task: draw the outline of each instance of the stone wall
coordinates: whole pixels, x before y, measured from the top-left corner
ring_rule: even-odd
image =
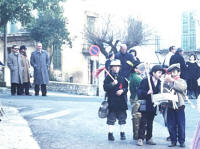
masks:
[[[62,82],[50,81],[50,82],[47,87],[47,90],[52,91],[59,92],[63,92],[71,94],[81,95],[96,96],[98,95],[98,87],[95,85],[86,84],[88,85],[81,84],[71,83],[66,82]]]

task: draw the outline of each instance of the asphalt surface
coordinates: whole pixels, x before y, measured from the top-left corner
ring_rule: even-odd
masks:
[[[3,105],[9,107],[13,107],[17,109],[22,117],[27,121],[33,135],[33,137],[37,142],[41,149],[133,149],[131,148],[140,149],[168,149],[169,142],[166,141],[166,137],[168,136],[168,132],[164,126],[163,119],[161,115],[156,116],[154,123],[153,134],[153,139],[158,145],[152,146],[144,144],[144,146],[140,147],[136,145],[136,141],[132,141],[132,124],[131,120],[130,109],[127,111],[128,115],[125,131],[127,139],[124,141],[120,141],[119,131],[119,127],[117,123],[116,123],[114,131],[115,141],[110,143],[107,139],[107,130],[106,119],[102,119],[98,118],[97,113],[99,107],[102,100],[102,98],[95,97],[81,96],[77,96],[60,93],[56,93],[50,92],[47,97],[37,96],[19,96],[1,95],[2,101],[1,101]],[[191,144],[195,129],[196,129],[199,118],[199,113],[198,115],[197,109],[193,109],[187,104],[185,112],[186,112],[186,148],[189,149]],[[196,105],[196,99],[191,101]],[[174,148],[180,148],[179,146]]]

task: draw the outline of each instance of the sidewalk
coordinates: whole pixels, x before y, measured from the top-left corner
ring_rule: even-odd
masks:
[[[3,111],[4,109],[5,115],[2,117],[0,117],[1,121],[0,122],[0,149],[40,149],[39,145],[33,137],[27,121],[21,116],[16,108],[12,107],[6,107],[2,105],[1,100],[2,100],[0,97],[0,106],[3,106]],[[0,87],[0,93],[1,95],[5,95],[10,94],[10,89],[5,87]]]
[[[15,108],[11,107],[3,107],[4,111],[6,114],[2,117],[0,117],[0,118],[2,121],[0,123],[0,149],[40,149],[39,145],[38,144],[34,139],[32,136],[32,133],[28,125],[27,121],[23,119]]]

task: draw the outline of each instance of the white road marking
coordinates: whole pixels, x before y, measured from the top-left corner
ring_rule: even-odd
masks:
[[[49,114],[42,116],[35,117],[34,119],[43,119],[48,120],[63,116],[67,115],[72,112],[68,110],[62,110],[64,111],[60,111],[55,113]]]
[[[43,109],[35,110],[34,110],[22,112],[21,113],[23,116],[36,114],[48,111],[52,110],[52,108],[41,108]]]

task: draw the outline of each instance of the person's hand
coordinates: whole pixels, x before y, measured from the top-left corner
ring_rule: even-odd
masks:
[[[116,80],[115,79],[112,83],[113,86],[119,83],[118,82],[117,80]]]
[[[146,93],[149,94],[153,94],[153,92],[154,91],[150,90]]]
[[[119,97],[123,92],[123,90],[121,89],[116,92],[116,93]]]

